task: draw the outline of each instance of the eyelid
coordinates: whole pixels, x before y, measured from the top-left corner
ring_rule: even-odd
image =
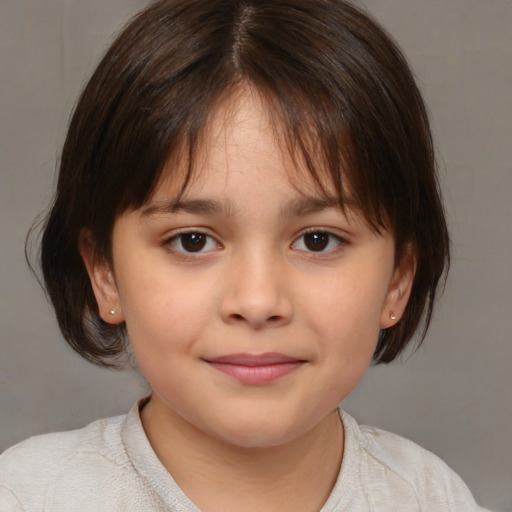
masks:
[[[321,233],[327,235],[332,238],[336,239],[338,243],[336,247],[328,250],[316,251],[305,249],[295,249],[314,256],[319,257],[331,254],[336,252],[341,249],[345,247],[350,243],[346,236],[342,235],[331,228],[317,227],[311,227],[303,230],[295,237],[291,245],[292,249],[296,245],[299,240],[306,235],[314,233]]]
[[[189,228],[178,229],[173,231],[164,238],[162,245],[166,248],[181,257],[190,259],[208,255],[216,249],[222,248],[222,245],[217,238],[208,232],[208,229],[199,227],[187,227]],[[214,241],[216,245],[215,249],[202,250],[195,252],[182,251],[172,246],[172,243],[177,240],[182,236],[187,234],[196,234],[203,235],[209,239]]]

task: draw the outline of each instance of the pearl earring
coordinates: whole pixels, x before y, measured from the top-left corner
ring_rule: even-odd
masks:
[[[392,310],[390,313],[390,319],[392,320],[396,320],[396,316],[394,312]]]
[[[116,313],[115,309],[111,309],[110,312],[111,315],[114,315]]]

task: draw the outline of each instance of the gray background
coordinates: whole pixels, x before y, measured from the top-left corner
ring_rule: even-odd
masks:
[[[512,402],[512,348],[509,322],[512,315],[511,229],[512,151],[512,2],[508,0],[365,0],[365,5],[397,39],[411,62],[430,108],[440,157],[441,174],[454,245],[454,260],[448,285],[423,348],[405,362],[371,370],[343,406],[360,420],[407,436],[440,456],[465,479],[480,503],[492,509],[512,511]],[[77,427],[99,417],[126,412],[134,400],[147,391],[143,380],[135,375],[96,369],[77,357],[60,338],[52,313],[36,281],[26,267],[23,254],[24,237],[35,217],[45,208],[51,197],[55,167],[71,109],[82,85],[114,31],[133,13],[147,3],[140,0],[0,0],[0,174],[1,178],[0,201],[0,450],[32,434]]]

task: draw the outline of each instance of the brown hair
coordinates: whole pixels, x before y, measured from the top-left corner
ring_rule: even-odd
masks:
[[[128,208],[138,208],[148,201],[169,158],[187,147],[190,175],[199,136],[217,102],[241,84],[248,84],[261,94],[271,112],[280,120],[290,152],[297,152],[318,184],[320,168],[328,171],[343,206],[348,188],[362,214],[375,230],[388,229],[394,234],[397,265],[409,247],[415,252],[416,272],[410,299],[401,322],[382,332],[374,356],[375,363],[391,362],[403,349],[422,323],[421,342],[428,327],[438,283],[449,260],[449,240],[440,196],[429,123],[423,100],[408,66],[399,49],[373,20],[349,3],[341,0],[165,0],[154,2],[131,21],[108,50],[81,95],[72,118],[62,154],[57,191],[42,237],[41,260],[45,284],[64,337],[75,350],[96,365],[113,366],[125,347],[124,326],[113,326],[102,321],[78,247],[79,234],[86,228],[92,235],[97,258],[111,258],[111,234],[117,216]]]

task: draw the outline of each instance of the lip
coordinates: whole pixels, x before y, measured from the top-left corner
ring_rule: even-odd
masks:
[[[257,354],[240,353],[219,356],[214,358],[204,359],[212,368],[241,382],[247,384],[266,384],[277,380],[299,369],[306,361],[283,354],[277,353],[269,353]]]

